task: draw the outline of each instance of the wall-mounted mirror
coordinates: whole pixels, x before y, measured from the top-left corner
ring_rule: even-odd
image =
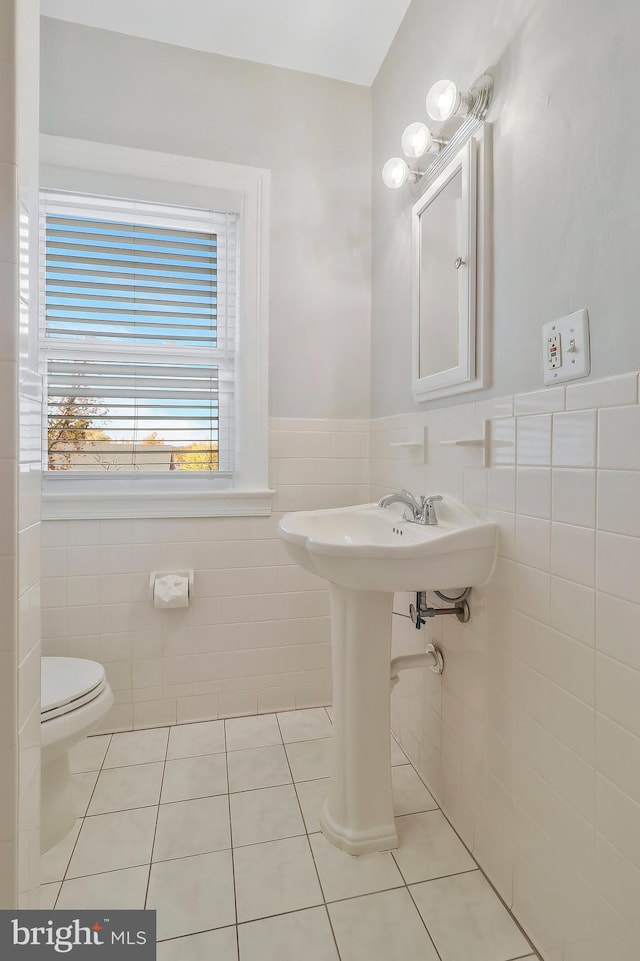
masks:
[[[483,274],[486,260],[483,199],[486,162],[482,135],[470,140],[418,199],[412,211],[413,295],[413,397],[422,401],[486,387],[484,310],[483,303],[486,287]]]

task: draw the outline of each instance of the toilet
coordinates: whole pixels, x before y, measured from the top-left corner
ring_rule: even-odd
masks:
[[[72,830],[77,817],[76,800],[71,777],[68,752],[76,744],[85,738],[106,715],[113,704],[114,696],[106,677],[104,667],[95,661],[68,657],[43,657],[41,664],[41,847],[42,854],[57,844]]]

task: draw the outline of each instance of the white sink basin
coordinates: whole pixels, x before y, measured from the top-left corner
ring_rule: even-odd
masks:
[[[470,510],[449,495],[437,505],[438,525],[424,526],[403,519],[404,505],[397,504],[384,508],[369,504],[336,509],[291,513],[284,516],[279,525],[279,531],[295,561],[301,566],[343,587],[358,590],[393,592],[400,591],[443,590],[482,585],[489,577],[494,567],[497,545],[497,524],[476,517]]]

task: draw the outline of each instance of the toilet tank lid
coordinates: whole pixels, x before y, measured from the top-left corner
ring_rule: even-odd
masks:
[[[90,692],[103,683],[105,678],[104,668],[100,663],[84,659],[68,657],[42,657],[41,662],[41,712],[45,712],[68,703]]]

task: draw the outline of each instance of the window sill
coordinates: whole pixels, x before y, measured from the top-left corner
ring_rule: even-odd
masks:
[[[42,511],[43,520],[132,518],[218,517],[229,516],[265,516],[270,514],[274,490],[229,490],[181,492],[145,491],[92,492],[86,489],[73,492],[55,492],[47,491],[43,494]]]

